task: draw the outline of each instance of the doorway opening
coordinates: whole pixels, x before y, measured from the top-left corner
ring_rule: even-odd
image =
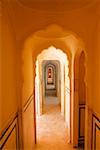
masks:
[[[70,85],[69,72],[69,68],[68,66],[69,62],[67,56],[62,50],[58,49],[57,50],[54,46],[50,46],[49,48],[44,50],[38,55],[36,63],[36,68],[35,87],[35,99],[36,103],[37,129],[37,143],[41,143],[41,141],[43,142],[42,136],[44,137],[45,141],[49,139],[55,137],[55,138],[59,138],[59,142],[60,142],[62,134],[61,134],[63,130],[62,127],[63,127],[65,131],[66,129],[66,134],[64,130],[64,136],[70,133],[70,93],[71,92],[67,92],[69,88],[69,91],[70,91]],[[59,136],[55,135],[55,130],[57,135],[57,133],[58,132],[59,134]],[[61,127],[57,131],[57,127]],[[66,145],[68,141],[68,139],[67,138],[66,141]],[[45,135],[45,131],[47,132]],[[49,128],[47,127],[48,125],[49,127]],[[54,130],[54,132],[51,131]],[[69,130],[68,133],[67,130],[68,130]],[[48,135],[48,136],[46,135],[47,133]],[[62,146],[64,146],[63,143]],[[54,124],[55,121],[55,126]],[[62,119],[62,123],[61,121]],[[48,123],[49,121],[49,125]]]
[[[81,50],[82,51],[78,51],[76,54],[74,62],[74,84],[78,86],[75,86],[74,95],[74,99],[76,103],[77,101],[76,107],[77,105],[77,114],[76,118],[78,118],[77,120],[78,128],[76,128],[77,135],[78,141],[78,146],[80,147],[84,147],[85,139],[85,114],[86,98],[86,80],[85,82],[86,72],[85,66],[86,60],[86,55],[85,51]]]
[[[31,94],[32,95],[36,97],[33,97],[33,105],[31,102],[33,112],[32,114],[29,110],[23,115],[28,117],[31,121],[29,130],[26,131],[26,127],[28,128],[30,122],[24,123],[27,119],[27,117],[24,117],[23,124],[24,129],[23,132],[25,135],[24,143],[28,143],[26,141],[31,144],[32,146],[36,138],[36,119],[35,108],[37,111],[37,115],[38,113],[39,118],[45,116],[47,112],[44,107],[47,102],[46,100],[46,96],[51,96],[55,95],[56,98],[57,96],[57,102],[59,103],[59,107],[60,113],[63,118],[64,119],[67,126],[68,132],[68,142],[72,143],[73,147],[78,147],[78,136],[79,130],[78,132],[79,126],[79,103],[78,84],[79,78],[77,69],[79,65],[79,54],[77,58],[76,54],[81,52],[80,51],[85,49],[84,43],[83,42],[75,33],[68,31],[62,30],[64,29],[56,25],[50,25],[46,30],[42,30],[38,31],[31,36],[27,38],[25,42],[22,54],[22,61],[24,62],[22,68],[23,85],[22,88],[22,102],[21,100],[22,105],[24,105],[27,98]],[[47,83],[52,84],[54,84],[52,88],[55,88],[52,93],[47,91],[48,85],[46,86]],[[57,75],[56,80],[59,81],[57,86],[57,81],[56,84],[55,85],[55,80],[52,79],[52,75],[49,76],[49,74],[53,74],[54,77],[57,71]],[[34,131],[34,133],[31,142],[29,141],[27,136],[32,132],[30,131]],[[47,72],[48,76],[44,73],[46,69],[46,63],[48,66]],[[65,64],[62,68],[61,66],[62,62],[64,62],[64,60],[67,60]],[[44,83],[44,74],[46,78],[47,76],[47,79]],[[51,61],[55,61],[59,64],[58,65],[54,62],[52,64]],[[57,69],[59,70],[60,74],[59,76]],[[51,103],[54,100],[50,101],[52,100],[48,101]],[[47,63],[49,62],[51,63],[50,65]],[[74,62],[75,64],[75,69],[74,66]],[[36,108],[35,105],[35,101],[36,103]],[[56,71],[54,71],[54,67]],[[26,70],[27,68],[27,72],[26,74]],[[31,119],[30,115],[32,115]],[[60,49],[57,48],[59,47]],[[45,58],[44,56],[45,53]],[[76,69],[76,74],[75,72]],[[34,126],[33,124],[34,121]],[[40,125],[42,124],[41,122]]]
[[[59,87],[60,77],[60,62],[57,60],[44,60],[42,65],[43,71],[43,78],[45,83],[44,84],[44,97],[45,95],[44,104],[48,105],[47,104],[49,105],[50,104],[60,104],[60,100],[59,96],[60,88],[59,89],[60,85]]]

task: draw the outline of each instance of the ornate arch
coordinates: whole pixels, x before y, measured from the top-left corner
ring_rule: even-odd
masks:
[[[35,62],[36,64],[37,57],[42,51],[44,49],[53,45],[53,47],[56,47],[56,49],[62,49],[65,54],[67,54],[69,63],[67,65],[69,69],[68,74],[68,75],[72,82],[73,80],[72,73],[72,69],[73,63],[72,61],[76,53],[75,52],[76,47],[79,45],[77,44],[79,44],[82,49],[84,44],[82,41],[75,33],[69,31],[63,30],[64,29],[58,26],[53,25],[51,26],[50,26],[46,29],[42,31],[45,31],[46,31],[45,34],[47,36],[41,36],[40,37],[40,33],[38,34],[35,33],[28,37],[24,43],[24,46],[22,52],[22,57],[23,65],[21,66],[22,68],[22,73],[23,83],[26,82],[25,79],[26,78],[25,71],[26,65],[29,69],[30,68],[34,70],[29,70],[31,75],[30,77],[32,77],[33,74],[32,82],[31,82],[33,85],[33,89],[34,91],[34,87],[35,83],[34,84],[35,78],[35,73],[36,67]],[[22,96],[24,92],[25,94],[25,90],[29,90],[30,87],[25,89],[24,85],[22,85]],[[71,37],[69,38],[72,39],[72,42],[68,43],[68,41],[67,37]],[[54,37],[56,36],[53,36],[53,32],[58,36]],[[72,104],[71,107],[73,107],[73,100],[71,100]],[[75,47],[71,47],[74,42],[74,46],[77,46]],[[55,33],[54,31],[55,27],[57,29]],[[73,137],[71,137],[71,141],[73,142]],[[22,102],[24,98],[24,96],[23,95],[22,98]],[[74,120],[73,116],[72,115],[72,120]],[[72,93],[73,91],[70,92],[72,96]],[[72,89],[74,87],[71,87],[71,91]],[[43,32],[43,34],[42,35],[45,33]],[[52,34],[48,34],[51,33],[52,33]],[[70,113],[72,113],[71,111]],[[25,85],[26,87],[26,84]]]

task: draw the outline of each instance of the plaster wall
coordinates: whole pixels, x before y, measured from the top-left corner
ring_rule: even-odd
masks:
[[[23,145],[24,149],[30,148],[31,150],[34,146],[35,142],[35,127],[34,116],[35,118],[34,111],[34,107],[35,103],[34,100],[35,94],[35,90],[34,86],[35,88],[34,82],[35,84],[35,63],[33,66],[32,53],[25,48],[25,50],[22,56],[22,62],[23,60],[22,69],[22,80],[23,78],[22,87],[22,94],[21,92],[22,96],[22,118],[23,134]],[[31,136],[31,141],[30,139]]]
[[[32,38],[31,33],[35,33],[38,30],[46,28],[49,25],[54,23],[59,25],[66,29],[66,30],[70,30],[76,33],[80,37],[81,37],[84,42],[86,47],[87,57],[87,68],[86,66],[87,74],[86,78],[87,84],[87,103],[86,101],[88,107],[93,110],[93,112],[100,116],[100,97],[99,87],[100,79],[100,69],[99,71],[100,65],[99,61],[100,55],[100,41],[99,43],[100,35],[100,23],[97,22],[100,18],[100,10],[99,8],[100,4],[99,2],[92,5],[74,10],[61,12],[47,12],[35,10],[30,9],[18,4],[17,1],[10,2],[8,1],[3,1],[4,5],[3,6],[3,11],[5,6],[5,8],[9,12],[2,12],[3,19],[2,24],[4,29],[2,29],[1,33],[3,32],[4,38],[2,35],[2,41],[3,45],[2,52],[3,57],[1,58],[2,62],[3,69],[6,68],[6,70],[2,71],[3,76],[2,77],[3,86],[2,89],[6,92],[2,92],[2,97],[0,96],[1,101],[2,111],[7,107],[6,111],[3,115],[3,120],[1,124],[2,128],[5,123],[11,112],[14,112],[17,108],[16,100],[15,100],[18,96],[20,97],[23,95],[23,106],[32,92],[32,82],[34,85],[34,80],[31,78],[33,73],[33,79],[35,76],[35,66],[36,56],[40,53],[42,49],[49,47],[51,44],[62,49],[66,52],[70,47],[74,54],[75,50],[73,46],[75,44],[71,41],[71,47],[67,44],[69,39],[63,38],[54,40],[50,38],[44,39],[39,38],[35,37],[33,41]],[[23,94],[21,94],[16,96],[16,88],[14,88],[16,84],[16,71],[15,67],[16,62],[16,47],[14,43],[14,39],[10,31],[14,34],[18,48],[17,53],[19,57],[18,60],[20,60],[21,55],[25,55],[23,60],[19,66],[20,69],[19,76],[21,76],[23,71],[26,75],[23,75],[24,79],[20,78],[20,82],[23,83]],[[28,43],[25,51],[29,51],[22,54],[23,46],[25,41],[29,36],[29,43]],[[86,127],[91,129],[91,125],[88,121],[90,116],[87,110],[87,118]],[[90,145],[90,137],[89,135],[90,131],[88,130],[86,134],[87,145]],[[22,88],[22,86],[19,82],[17,90]],[[55,31],[51,36],[57,38]],[[34,49],[33,56],[33,66],[32,65],[32,59],[31,55]],[[10,99],[8,105],[6,105],[6,99]],[[11,27],[9,28],[7,22],[11,22]],[[9,13],[9,21],[6,21]],[[6,56],[6,62],[3,60]],[[60,33],[60,37],[64,37]],[[9,88],[9,84],[11,87],[13,88]],[[9,104],[11,106],[8,108]],[[33,72],[32,73],[32,69],[33,67]],[[24,135],[27,137],[27,134]],[[8,68],[8,64],[10,64],[9,66]],[[22,69],[22,65],[24,69]],[[34,22],[35,19],[35,24]],[[95,67],[95,72],[94,70]],[[47,35],[48,38],[48,34]],[[31,54],[30,53],[31,50]],[[90,121],[91,122],[91,118]],[[88,126],[89,123],[89,127]]]
[[[10,19],[5,8],[3,8],[2,11],[2,15],[0,15],[0,53],[0,137],[1,135],[1,134],[8,126],[14,118],[16,115],[18,109],[18,105],[17,88],[17,54],[15,38],[13,30],[11,24]],[[8,142],[4,145],[4,148],[6,148],[10,147],[11,149],[15,148],[18,143],[16,143],[16,140],[17,134],[14,129],[10,137]],[[10,127],[4,135],[1,141],[0,146],[3,144],[3,140],[5,139],[7,135],[10,131],[10,128],[12,129],[13,124],[12,122],[12,126]]]
[[[99,93],[100,85],[100,41],[99,43],[100,39],[100,33],[99,35],[100,31],[100,18],[99,18],[95,32],[94,39],[93,49],[94,49],[92,53],[91,51],[91,55],[88,58],[87,75],[88,73],[87,88],[87,95],[88,101],[87,102],[86,121],[89,123],[87,124],[86,122],[86,129],[87,127],[86,134],[86,148],[87,150],[94,147],[95,139],[96,138],[92,139],[92,136],[93,138],[95,128],[93,124],[94,124],[95,120],[94,122],[93,115],[95,115],[99,120],[100,122],[100,91]],[[99,137],[100,133],[100,129],[99,131],[97,129],[96,134],[99,134],[98,136],[96,136],[98,142],[98,139],[100,142],[100,135]],[[96,143],[96,149],[98,149],[100,148],[100,144],[97,142]],[[89,100],[91,103],[91,105],[90,106]],[[100,124],[98,125],[99,127],[100,128]],[[90,140],[91,139],[93,140]]]
[[[79,75],[79,82],[78,86],[79,90],[78,88],[79,92],[79,96],[78,94],[79,98],[79,104],[85,104],[86,102],[86,91],[85,78],[85,72],[86,74],[85,69],[85,62],[86,64],[85,59],[86,61],[85,57],[85,53],[83,52],[81,52],[79,60],[79,73],[78,71]]]

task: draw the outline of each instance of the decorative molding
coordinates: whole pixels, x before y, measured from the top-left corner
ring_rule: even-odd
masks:
[[[91,143],[91,150],[97,150],[96,143],[96,135],[98,129],[100,133],[100,118],[98,118],[93,112],[92,117],[92,130]]]
[[[0,141],[4,135],[12,124],[18,116],[18,112],[16,112],[13,117],[13,118],[10,119],[8,124],[2,132],[1,134],[0,132]]]
[[[19,139],[18,141],[19,137],[18,123],[18,112],[16,112],[14,116],[9,122],[5,129],[4,129],[0,135],[0,150],[2,150],[7,141],[14,130],[15,128],[16,132],[16,149],[19,149]]]
[[[23,112],[25,112],[33,99],[34,95],[33,92],[29,97],[25,104],[24,103]]]
[[[15,132],[16,140],[16,149],[19,149],[19,145],[20,147],[19,142],[19,132],[18,117],[18,112],[17,112],[13,114],[10,118],[6,126],[2,131],[0,134],[0,150],[2,150],[4,146],[10,137],[13,131],[15,130],[16,134]],[[32,93],[25,104],[23,108],[23,112],[25,112],[33,99],[34,95],[33,93]]]
[[[85,113],[85,104],[79,104],[79,140],[78,138],[79,143],[83,143],[84,145],[84,135],[82,135],[80,134],[81,128],[81,112],[83,108]],[[84,124],[85,126],[85,121]]]
[[[34,113],[33,111],[34,115],[34,119],[33,123],[34,127],[35,141],[35,145],[37,141],[36,140],[36,106],[35,102],[36,104],[35,99],[35,86],[32,94],[31,94],[24,105],[23,110],[23,112],[24,114],[30,105],[33,100],[33,104],[34,110],[33,108]]]

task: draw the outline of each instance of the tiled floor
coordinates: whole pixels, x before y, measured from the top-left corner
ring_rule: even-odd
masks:
[[[71,145],[72,144],[68,144],[67,139],[68,141],[67,135],[67,131],[66,124],[63,118],[60,113],[60,106],[58,105],[46,105],[44,108],[44,112],[45,112],[42,116],[38,117],[37,118],[37,142],[35,150],[74,150]]]

